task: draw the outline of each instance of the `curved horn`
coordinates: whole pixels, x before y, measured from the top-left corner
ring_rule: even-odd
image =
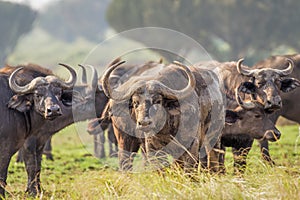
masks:
[[[22,67],[21,67],[17,69],[10,75],[9,80],[9,85],[12,90],[16,93],[24,94],[27,93],[31,92],[34,88],[35,84],[36,86],[36,81],[33,81],[36,79],[34,79],[29,83],[26,85],[22,86],[18,85],[15,81],[15,78],[18,72],[24,68]]]
[[[242,67],[242,64],[244,60],[244,58],[240,58],[242,59],[239,59],[236,65],[237,67],[237,71],[241,74],[247,76],[251,76],[256,72],[255,68],[254,70],[246,69]]]
[[[281,70],[279,69],[275,69],[273,70],[281,76],[286,76],[292,73],[294,68],[294,64],[293,60],[292,60],[288,58],[287,60],[289,64],[289,66],[285,69]]]
[[[162,87],[159,88],[161,89],[163,94],[169,96],[175,97],[178,99],[182,99],[189,95],[190,95],[191,92],[194,91],[195,85],[196,87],[196,82],[195,78],[193,74],[187,66],[177,61],[173,61],[173,63],[181,68],[186,74],[188,78],[188,85],[184,88],[180,90],[174,90],[166,86],[160,82],[156,83],[158,84]]]
[[[61,63],[58,64],[64,67],[70,72],[70,76],[69,80],[61,83],[61,86],[66,89],[68,89],[72,88],[75,84],[77,79],[77,75],[75,70],[71,67],[68,65]]]
[[[110,75],[116,68],[124,63],[125,63],[125,61],[121,61],[121,62],[116,63],[111,66],[107,69],[102,77],[103,77],[101,81],[102,81],[102,85],[103,89],[104,92],[107,97],[116,100],[122,100],[126,99],[128,95],[124,95],[128,92],[124,91],[119,92],[115,91],[112,91],[112,88],[110,87],[109,80]]]
[[[96,68],[91,65],[87,65],[87,67],[89,67],[91,69],[92,73],[92,88],[95,89],[98,85],[98,74]]]
[[[241,97],[240,96],[239,91],[240,93],[239,88],[241,87],[239,87],[235,89],[235,94],[236,100],[240,107],[241,106],[243,108],[247,110],[255,108],[256,104],[252,102],[253,101],[247,102],[243,101]]]
[[[78,64],[79,68],[80,66],[82,70],[82,77],[81,82],[82,84],[86,84],[87,83],[87,79],[86,70],[84,66],[80,64]]]

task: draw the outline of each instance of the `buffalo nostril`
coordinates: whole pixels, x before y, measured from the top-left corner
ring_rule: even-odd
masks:
[[[275,135],[274,133],[276,140],[279,140],[281,136],[281,133],[279,132],[275,132]]]
[[[267,139],[274,142],[274,141],[278,141],[280,139],[281,133],[279,131],[273,130],[269,130],[268,132],[267,130],[265,137],[266,135],[266,139]]]
[[[52,112],[52,110],[48,108],[46,112],[49,114],[53,113]]]
[[[46,112],[48,116],[53,115],[61,115],[62,114],[61,111],[60,107],[56,105],[51,105],[53,106],[49,106],[46,110]]]

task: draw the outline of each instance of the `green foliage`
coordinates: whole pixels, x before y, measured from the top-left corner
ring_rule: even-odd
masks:
[[[24,5],[5,2],[0,1],[0,26],[1,24],[0,33],[0,63],[2,67],[7,57],[14,49],[20,37],[24,34],[30,31],[33,23],[36,17],[36,12],[29,7]]]
[[[84,0],[86,1],[78,0],[68,0],[64,1],[59,1],[49,6],[46,11],[41,14],[40,26],[52,35],[62,40],[70,42],[74,41],[78,37],[83,37],[88,40],[93,41],[98,41],[103,38],[103,36],[107,28],[107,24],[104,16],[105,16],[106,9],[110,0]]]
[[[298,126],[292,126],[278,127],[283,134],[282,138],[277,143],[270,143],[271,154],[276,162],[276,167],[271,167],[262,161],[257,143],[255,143],[248,158],[248,166],[245,175],[242,177],[233,175],[232,155],[227,148],[226,161],[227,174],[223,175],[212,175],[205,173],[200,173],[191,177],[186,175],[180,169],[168,168],[163,175],[155,172],[133,173],[125,173],[117,171],[117,158],[108,158],[100,160],[93,157],[83,144],[73,125],[53,136],[54,161],[43,160],[42,174],[41,175],[44,192],[38,199],[155,199],[300,199],[299,189],[300,183],[300,142],[295,140],[298,136]],[[10,194],[7,199],[25,199],[24,189],[26,182],[26,174],[23,164],[14,164],[15,157],[13,158],[9,168],[8,184],[7,189]],[[92,137],[85,133],[80,133],[81,136]]]
[[[107,14],[108,21],[113,28],[118,32],[138,27],[157,26],[173,29],[184,33],[193,38],[197,41],[215,57],[220,60],[237,59],[238,57],[251,56],[259,59],[271,53],[272,50],[282,46],[296,50],[300,50],[300,39],[299,41],[300,27],[296,25],[300,23],[299,13],[300,7],[300,1],[296,0],[280,1],[282,0],[266,0],[260,1],[246,0],[242,1],[236,0],[224,0],[226,1],[213,0],[114,0],[109,7]],[[158,38],[147,35],[148,40],[144,43],[150,43]],[[163,38],[166,43],[170,43],[167,38]],[[224,49],[224,45],[230,47]]]
[[[48,34],[46,31],[36,27],[30,34],[28,34],[19,42],[14,51],[8,58],[8,64],[15,65],[22,63],[28,63],[26,62],[36,63],[44,67],[54,69],[60,62],[75,66],[80,63],[86,63],[92,65],[97,68],[98,74],[101,75],[101,74],[109,62],[116,58],[115,56],[124,54],[127,47],[132,47],[132,49],[137,49],[138,44],[135,42],[126,38],[119,38],[112,41],[110,40],[98,44],[94,42],[91,42],[83,38],[78,38],[73,42],[71,43],[60,40]],[[133,60],[133,63],[142,63],[146,60],[159,60],[160,56],[153,55],[153,53],[148,50],[142,51],[138,51],[132,52],[128,55],[121,56],[129,62]],[[62,72],[66,72],[64,68],[60,67],[57,69],[62,69]]]

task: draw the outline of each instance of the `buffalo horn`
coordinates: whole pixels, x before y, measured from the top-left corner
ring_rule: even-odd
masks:
[[[126,91],[116,92],[118,91],[112,91],[112,89],[110,85],[109,80],[110,75],[113,71],[115,69],[119,66],[126,62],[124,61],[120,61],[122,62],[118,62],[110,66],[105,72],[102,79],[102,84],[103,90],[106,96],[109,98],[116,100],[123,100],[125,95]]]
[[[80,64],[78,64],[79,68],[80,66],[82,70],[82,76],[81,83],[83,84],[87,84],[87,76],[85,66],[84,66]]]
[[[247,110],[252,109],[257,105],[255,103],[251,101],[247,102],[243,101],[241,97],[240,96],[239,91],[240,93],[239,88],[236,88],[235,90],[235,94],[236,100],[239,105],[240,106],[245,109]]]
[[[38,79],[36,78],[34,79],[29,83],[23,86],[18,85],[15,80],[15,78],[18,72],[24,68],[22,67],[19,68],[15,70],[14,71],[10,76],[9,79],[9,85],[12,90],[16,93],[25,94],[25,93],[29,93],[33,90]]]
[[[68,81],[63,81],[65,82],[59,81],[59,82],[62,88],[65,89],[72,89],[70,88],[74,87],[75,84],[77,79],[77,75],[75,70],[71,67],[68,65],[61,63],[58,64],[66,68],[70,73],[70,77]]]
[[[279,70],[281,69],[275,69],[273,70],[281,76],[286,76],[292,73],[294,67],[294,63],[291,59],[287,59],[289,64],[289,66],[285,69]]]
[[[237,71],[241,74],[247,76],[251,76],[258,70],[254,69],[252,70],[243,68],[242,65],[242,64],[244,60],[244,58],[240,59],[239,59],[236,66],[237,66]]]

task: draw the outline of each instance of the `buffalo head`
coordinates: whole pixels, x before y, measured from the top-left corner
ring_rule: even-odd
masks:
[[[237,100],[239,106],[234,110],[226,110],[226,123],[225,134],[227,132],[231,134],[237,134],[246,133],[253,138],[258,139],[266,139],[270,141],[276,141],[280,138],[281,134],[279,130],[275,126],[274,122],[271,121],[268,116],[264,109],[264,105],[257,101],[244,101],[240,96],[240,92],[242,87],[241,86],[236,89],[235,93],[236,97],[236,102]]]
[[[26,112],[28,110],[33,106],[35,111],[41,115],[46,119],[53,119],[58,116],[62,115],[61,107],[60,106],[60,102],[62,99],[63,90],[69,90],[73,88],[77,78],[76,71],[69,66],[64,64],[59,64],[66,68],[71,74],[69,80],[63,81],[55,76],[51,75],[44,77],[37,77],[32,80],[27,84],[22,86],[17,84],[16,79],[17,74],[23,67],[17,69],[10,75],[9,80],[9,86],[14,93],[17,93],[11,99],[9,103],[9,107],[16,109],[22,112]]]
[[[110,75],[114,69],[124,62],[121,62],[116,64],[107,70],[103,76],[102,83],[105,94],[110,98],[116,101],[120,101],[129,100],[130,105],[131,115],[136,124],[136,129],[146,133],[157,133],[163,128],[166,123],[168,113],[179,114],[178,105],[178,100],[182,99],[190,95],[194,88],[196,84],[195,78],[193,74],[188,67],[180,63],[176,62],[175,63],[184,73],[189,81],[185,87],[185,88],[177,90],[171,88],[167,86],[163,83],[158,80],[152,77],[148,77],[144,78],[137,77],[128,88],[128,84],[121,85],[115,89],[110,86],[109,81]]]
[[[293,72],[294,64],[291,59],[288,59],[289,66],[285,69],[273,69],[269,68],[255,69],[247,69],[242,66],[243,59],[240,59],[237,63],[237,69],[239,73],[246,76],[251,77],[251,82],[254,84],[253,87],[256,91],[262,101],[265,110],[270,113],[281,108],[282,106],[282,100],[280,95],[280,91],[287,92],[291,91],[297,87],[295,86],[300,86],[300,82],[298,80],[291,78],[285,78]],[[252,95],[253,98],[256,99],[256,95]]]

